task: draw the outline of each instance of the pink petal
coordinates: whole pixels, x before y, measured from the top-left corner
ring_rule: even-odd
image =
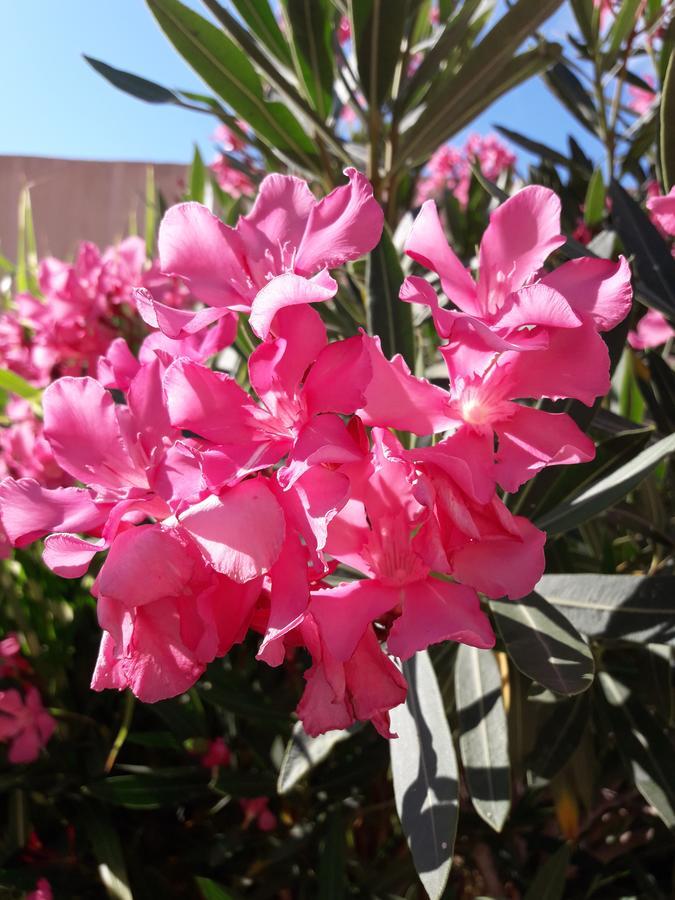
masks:
[[[563,294],[556,290],[547,282],[542,281],[522,288],[507,297],[504,307],[496,314],[494,325],[500,328],[518,328],[529,325],[537,325],[560,328],[575,328],[581,324],[581,320]]]
[[[432,434],[448,427],[449,416],[446,410],[448,399],[447,393],[424,379],[413,376],[402,357],[397,355],[390,361],[385,358],[381,350],[379,338],[364,335],[363,339],[369,354],[372,376],[365,390],[365,403],[358,413],[366,425],[394,428],[422,435]]]
[[[11,764],[23,764],[32,762],[38,758],[41,745],[39,735],[36,729],[32,727],[28,727],[13,739],[8,754],[8,759]]]
[[[212,306],[227,306],[237,309],[247,309],[251,289],[246,286],[243,249],[239,236],[235,230],[225,225],[204,206],[198,203],[190,202],[172,206],[165,214],[159,227],[158,242],[161,271],[168,275],[182,278],[197,297]]]
[[[134,356],[123,338],[116,338],[110,345],[105,355],[98,358],[97,379],[105,388],[115,388],[125,391],[139,368],[138,360]]]
[[[263,257],[268,247],[276,248],[286,246],[296,248],[300,245],[311,211],[318,203],[304,180],[295,177],[273,173],[266,176],[260,185],[256,199],[250,212],[240,220],[237,229],[244,240],[247,255],[257,259]]]
[[[329,300],[337,294],[338,284],[323,272],[321,278],[309,279],[293,273],[285,273],[272,278],[258,293],[253,301],[249,321],[251,327],[255,334],[263,340],[268,337],[274,318],[279,311],[287,307]]]
[[[348,500],[350,482],[346,475],[322,466],[314,466],[303,474],[289,489],[276,492],[277,497],[284,510],[287,521],[301,534],[314,559],[318,564],[318,553],[324,549],[326,545],[329,524]]]
[[[499,447],[496,459],[497,480],[504,490],[512,492],[546,466],[587,462],[595,456],[595,446],[592,440],[582,432],[571,417],[565,414],[548,413],[537,409],[516,405],[512,417],[495,426],[499,439]]]
[[[284,467],[279,473],[279,481],[284,488],[288,488],[304,473],[311,467],[326,464],[340,464],[358,462],[363,456],[361,449],[356,443],[342,420],[335,414],[324,414],[312,418],[300,431]]]
[[[43,394],[44,433],[59,464],[63,469],[82,482],[103,488],[117,489],[132,486],[147,487],[146,474],[135,465],[123,440],[113,398],[97,381],[88,377],[80,378],[64,377],[51,384]]]
[[[484,309],[490,310],[492,293],[498,298],[522,287],[537,273],[548,256],[566,241],[560,230],[560,200],[552,190],[535,185],[524,188],[501,205],[490,215],[490,223],[483,236],[480,249],[480,272],[479,293]]]
[[[548,274],[542,279],[542,283],[562,294],[574,310],[584,319],[591,319],[598,331],[608,331],[623,320],[630,310],[633,296],[631,284],[631,272],[627,260],[622,256],[617,263],[610,260],[586,258],[571,260]]]
[[[388,587],[369,579],[363,579],[339,584],[335,587],[312,592],[310,607],[311,613],[318,626],[322,639],[332,656],[341,661],[346,661],[351,657],[364,634],[372,622],[399,604],[403,596],[403,588]]]
[[[264,638],[256,658],[263,660],[270,665],[279,665],[284,657],[283,636],[297,626],[302,621],[309,602],[307,555],[296,534],[287,537],[279,557],[271,570],[270,614]]]
[[[374,198],[371,183],[353,168],[347,168],[345,172],[350,184],[337,188],[313,207],[309,215],[306,228],[295,258],[295,271],[308,276],[322,268],[333,268],[364,255],[372,250],[380,240],[384,218],[382,209]]]
[[[353,414],[365,401],[364,391],[371,377],[371,368],[368,349],[362,336],[356,336],[331,343],[322,350],[308,374],[304,386],[304,394],[309,414],[330,413]]]
[[[189,584],[196,564],[173,532],[158,525],[143,525],[123,531],[115,539],[96,581],[97,595],[115,600],[129,608],[136,607],[167,597],[174,597],[182,594]]]
[[[468,313],[479,314],[481,310],[477,303],[476,286],[469,272],[463,265],[449,246],[442,227],[435,204],[431,199],[423,204],[405,244],[406,254],[425,267],[435,272],[439,275],[444,293],[458,307]]]
[[[21,479],[17,481],[8,477],[0,485],[0,518],[5,531],[13,545],[22,547],[53,531],[93,531],[106,520],[107,511],[98,508],[87,490],[71,487],[67,488],[45,489],[34,479]]]
[[[672,187],[668,195],[665,196],[653,197],[647,200],[647,206],[651,214],[652,220],[668,235],[675,236],[675,187]]]
[[[207,560],[216,570],[241,583],[268,572],[278,558],[284,540],[285,528],[283,512],[273,494],[263,479],[255,478],[242,482],[225,492],[222,497],[210,496],[200,503],[189,508],[178,517],[181,525],[196,542]]]
[[[43,562],[56,574],[66,578],[80,578],[87,572],[90,563],[95,555],[107,546],[104,540],[90,542],[74,534],[60,533],[49,535],[45,540],[43,555]]]
[[[345,675],[346,687],[350,694],[355,717],[362,721],[371,720],[376,728],[385,737],[397,737],[390,732],[388,712],[405,701],[407,685],[404,677],[381,647],[372,627],[368,627],[352,657],[345,665]]]
[[[628,333],[628,342],[633,349],[642,350],[657,347],[663,345],[675,335],[675,330],[660,312],[651,309],[639,320],[636,330]]]
[[[462,585],[431,578],[425,581],[419,581],[405,586],[401,615],[393,624],[387,642],[389,652],[403,659],[407,659],[432,644],[450,640],[484,649],[494,647],[495,637],[487,615],[481,610],[478,597],[475,591]]]
[[[186,335],[195,334],[221,318],[230,314],[230,310],[226,308],[207,307],[196,311],[179,309],[166,305],[155,300],[147,289],[139,288],[134,291],[134,297],[138,311],[143,321],[151,327],[158,329],[169,338],[177,339]]]

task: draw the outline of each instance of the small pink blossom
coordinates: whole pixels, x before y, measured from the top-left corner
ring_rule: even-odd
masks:
[[[45,878],[39,878],[35,890],[30,892],[26,896],[26,900],[53,900],[53,893],[49,881]]]
[[[201,757],[201,764],[208,768],[216,766],[229,766],[231,758],[231,753],[223,738],[219,737],[211,741],[207,751]]]
[[[23,697],[17,689],[0,690],[0,742],[9,742],[8,760],[14,764],[29,763],[37,759],[41,748],[45,746],[51,737],[56,727],[56,723],[52,716],[44,709],[40,696],[36,688],[28,686]]]
[[[277,826],[277,817],[268,809],[269,797],[260,797],[240,800],[240,805],[244,813],[243,829],[247,829],[254,822],[260,831],[266,832],[273,831]]]
[[[662,314],[656,310],[650,308],[640,319],[635,330],[629,332],[627,340],[631,347],[636,350],[643,350],[662,346],[675,336],[675,330]]]
[[[630,84],[628,85],[627,90],[629,97],[628,107],[637,115],[641,116],[651,109],[657,99],[657,95],[654,88],[655,80],[651,74],[647,74],[643,76],[643,80],[650,85],[650,89],[646,89]]]

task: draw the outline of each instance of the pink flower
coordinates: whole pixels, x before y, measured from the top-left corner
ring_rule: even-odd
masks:
[[[217,126],[210,138],[223,149],[228,152],[238,152],[243,150],[246,146],[246,141],[235,132],[234,130],[223,123]],[[237,120],[237,124],[243,132],[249,131],[246,123],[241,120]]]
[[[379,242],[383,220],[382,210],[374,199],[369,182],[353,169],[347,169],[349,184],[336,189],[320,202],[314,198],[305,182],[291,176],[269,175],[263,180],[253,209],[232,228],[223,224],[204,207],[195,203],[179,204],[168,211],[160,227],[159,240],[160,258],[163,271],[183,278],[195,295],[212,306],[251,312],[251,328],[262,338],[267,337],[276,312],[283,307],[331,299],[338,286],[326,271],[369,252]]]
[[[16,688],[0,692],[0,742],[10,742],[8,758],[12,764],[30,763],[37,759],[41,748],[45,746],[51,737],[56,727],[56,722],[44,708],[38,691],[33,687],[27,687],[24,698]]]
[[[29,673],[31,669],[30,663],[21,656],[21,649],[18,637],[15,633],[9,633],[4,639],[0,640],[0,678],[21,678],[23,673]]]
[[[662,196],[657,193],[650,196],[647,200],[647,206],[652,220],[659,229],[667,236],[675,236],[675,187],[673,187],[667,195]]]
[[[39,878],[36,887],[35,891],[29,892],[26,896],[26,900],[53,900],[53,895],[51,886],[48,880],[44,878]]]
[[[675,336],[675,330],[660,312],[650,308],[640,319],[635,330],[629,332],[627,339],[631,347],[636,350],[643,350],[661,346],[670,340]]]
[[[202,765],[208,768],[216,766],[228,766],[231,759],[231,753],[223,738],[219,737],[211,741],[207,751],[202,756],[200,761]]]
[[[216,157],[209,167],[213,172],[216,177],[217,183],[225,193],[232,198],[236,199],[242,196],[252,196],[255,192],[255,185],[249,176],[236,167],[231,164],[227,157],[221,154]]]
[[[642,79],[652,87],[649,90],[629,84],[627,88],[629,99],[628,106],[636,115],[641,116],[651,109],[657,97],[654,87],[655,83],[654,77],[650,74],[646,74]]]
[[[339,22],[337,33],[339,43],[343,46],[351,40],[351,25],[348,16],[342,15]]]
[[[254,821],[260,831],[267,832],[274,830],[277,826],[277,817],[268,809],[269,797],[260,797],[240,800],[240,805],[244,813],[244,822],[242,828],[247,829]]]
[[[515,165],[515,157],[499,140],[495,135],[482,136],[474,134],[468,138],[463,148],[459,149],[447,144],[441,146],[431,157],[417,186],[416,202],[421,203],[432,198],[440,198],[446,190],[454,194],[462,206],[466,206],[471,178],[471,165],[477,163],[485,176],[491,180],[496,180],[501,173]]]

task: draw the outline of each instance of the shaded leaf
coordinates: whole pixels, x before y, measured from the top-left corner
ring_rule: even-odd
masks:
[[[675,51],[671,51],[670,58],[666,71],[662,92],[660,110],[660,150],[661,168],[664,190],[668,193],[675,184],[675,128],[673,124],[675,120]]]
[[[399,301],[399,291],[404,277],[399,258],[388,229],[385,224],[380,242],[368,256],[366,277],[368,288],[367,312],[369,333],[380,336],[383,353],[389,358],[396,353],[400,353],[413,371],[415,363],[415,347],[411,305]]]
[[[612,180],[609,191],[612,204],[612,219],[616,230],[627,252],[634,256],[634,265],[641,280],[651,292],[645,300],[667,316],[675,319],[675,263],[668,246],[643,210],[618,182]]]
[[[322,119],[327,118],[331,110],[334,73],[333,65],[334,57],[332,39],[334,11],[328,0],[283,0],[293,39],[288,43],[297,62],[297,68],[314,107]]]
[[[318,879],[318,900],[341,900],[346,894],[345,874],[346,858],[345,824],[338,808],[329,815],[327,824],[326,835],[322,846],[317,875]]]
[[[272,52],[280,61],[289,67],[293,66],[288,43],[281,30],[268,0],[232,0],[232,3],[251,30],[268,50]]]
[[[206,173],[205,166],[197,145],[195,145],[192,163],[189,174],[189,199],[204,204],[206,180]]]
[[[87,63],[99,74],[115,87],[139,99],[152,104],[169,104],[183,105],[175,92],[144,78],[114,67],[97,59],[84,55],[83,56]]]
[[[201,894],[203,900],[234,900],[234,895],[211,879],[197,876],[195,882]]]
[[[403,0],[352,0],[349,5],[350,18],[360,80],[369,103],[376,108],[380,106],[389,94],[397,62],[399,58],[408,4]]]
[[[474,807],[480,816],[496,831],[501,830],[510,808],[510,776],[507,720],[502,695],[501,677],[495,656],[491,651],[481,650],[465,645],[459,645],[454,673],[456,703],[459,720],[459,747],[468,788]]]
[[[538,870],[525,895],[523,900],[562,900],[566,885],[566,873],[571,854],[570,844],[564,843]]]
[[[592,638],[675,645],[675,576],[643,576],[623,575],[567,574],[561,575],[544,575],[535,588],[548,602],[566,616],[580,632]]]
[[[85,830],[98,864],[99,875],[109,897],[115,900],[134,900],[130,887],[122,846],[118,834],[105,810],[99,806],[85,804],[82,810],[83,822]]]
[[[285,750],[277,781],[277,793],[282,794],[287,793],[315,767],[327,758],[335,745],[351,737],[361,726],[354,726],[347,730],[332,730],[316,737],[311,737],[305,732],[300,721],[294,724],[292,735]]]
[[[563,104],[582,125],[593,134],[597,136],[597,112],[592,98],[576,75],[566,66],[559,61],[547,71],[545,78],[546,82],[552,91]]]
[[[540,777],[548,779],[556,775],[568,761],[578,746],[588,722],[590,707],[587,692],[553,705],[550,714],[544,722],[537,735],[535,745],[528,759],[528,768]]]
[[[408,682],[407,702],[391,711],[391,728],[399,736],[389,742],[396,807],[417,872],[431,900],[437,900],[442,896],[450,871],[458,817],[458,770],[452,739],[439,687],[428,652],[418,653],[402,667]]]
[[[635,27],[638,11],[644,4],[642,0],[622,0],[619,10],[615,17],[608,35],[609,45],[607,54],[610,65],[614,60],[623,43],[628,37]]]
[[[585,641],[566,617],[549,603],[536,591],[518,601],[490,600],[490,606],[508,655],[521,672],[553,692],[564,695],[579,694],[589,687],[593,680],[594,668],[593,658]]]
[[[536,525],[552,533],[562,533],[588,521],[620,501],[657,467],[661,461],[675,451],[675,435],[670,435],[639,453],[636,457],[573,498],[560,504],[536,520]]]
[[[13,393],[25,399],[33,401],[39,400],[41,396],[42,390],[30,384],[24,379],[13,371],[6,369],[0,369],[0,389]]]
[[[576,169],[581,174],[587,176],[591,170],[580,164],[575,159],[569,158],[562,153],[538,141],[529,138],[504,126],[496,125],[496,129],[509,140],[519,146],[531,153],[536,154],[554,164]]]

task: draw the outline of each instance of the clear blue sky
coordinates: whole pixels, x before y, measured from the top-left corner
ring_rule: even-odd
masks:
[[[209,136],[216,122],[209,117],[168,106],[148,105],[116,90],[89,68],[80,55],[85,53],[169,87],[205,92],[202,82],[174,51],[142,0],[11,0],[2,4],[3,39],[0,57],[0,83],[2,87],[2,123],[0,127],[0,154],[39,155],[72,158],[188,162],[195,140],[210,156]],[[599,147],[580,130],[569,114],[553,99],[541,81],[534,79],[498,102],[469,129],[486,134],[496,122],[562,149],[571,131],[593,157],[599,157]],[[545,29],[553,39],[563,35],[570,16],[563,8]],[[199,0],[188,0],[196,8],[200,8]]]

